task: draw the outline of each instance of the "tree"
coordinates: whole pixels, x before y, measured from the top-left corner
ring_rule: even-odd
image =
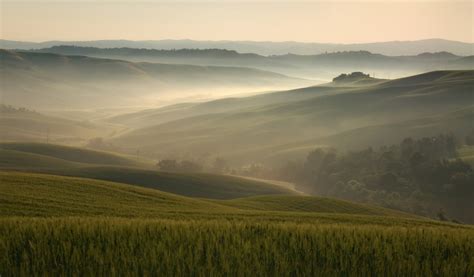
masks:
[[[179,163],[179,171],[184,172],[198,172],[202,171],[202,166],[199,164],[191,161],[185,160],[184,160]]]
[[[440,209],[437,214],[438,219],[442,221],[448,221],[448,218],[447,218],[444,210],[442,209]]]
[[[157,163],[158,168],[163,171],[168,171],[172,172],[180,170],[178,164],[176,160],[166,159],[167,160],[162,160]]]
[[[226,160],[225,160],[221,158],[216,158],[212,166],[212,171],[218,173],[227,173],[229,170],[229,166]]]

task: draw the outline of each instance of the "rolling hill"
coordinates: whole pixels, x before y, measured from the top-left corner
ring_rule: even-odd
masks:
[[[9,141],[29,141],[44,142],[48,141],[52,142],[70,144],[76,144],[83,143],[91,138],[105,135],[112,131],[110,127],[104,124],[98,125],[90,122],[73,120],[66,119],[54,116],[47,115],[34,111],[21,108],[17,108],[0,104],[0,142]]]
[[[352,91],[353,88],[330,86],[322,85],[285,91],[281,91],[240,98],[235,97],[231,98],[225,98],[204,102],[196,102],[182,103],[159,108],[149,109],[128,113],[121,114],[107,118],[106,121],[115,124],[125,125],[129,128],[134,128],[145,127],[176,120],[184,118],[208,114],[214,114],[243,111],[244,110],[250,112],[263,107],[306,100],[320,96],[335,94]]]
[[[88,179],[24,173],[4,173],[0,173],[2,195],[1,204],[1,216],[68,216],[102,216],[111,217],[115,216],[130,217],[140,216],[145,217],[157,217],[161,214],[183,212],[214,210],[225,212],[227,207],[209,202],[179,196],[154,190],[116,183]]]
[[[361,87],[348,87],[318,86],[300,90],[274,93],[247,98],[222,100],[207,103],[211,108],[199,111],[206,104],[188,105],[175,109],[159,110],[137,113],[116,119],[116,123],[123,119],[125,124],[141,121],[146,122],[147,126],[124,133],[112,139],[113,143],[126,147],[138,147],[156,157],[167,157],[187,154],[192,156],[211,155],[223,157],[236,162],[263,161],[277,162],[273,155],[276,146],[282,151],[303,146],[298,143],[305,141],[311,141],[309,148],[321,144],[339,147],[363,147],[379,145],[387,143],[386,138],[404,136],[430,135],[434,132],[452,132],[462,135],[472,129],[472,88],[474,84],[474,71],[436,71],[406,78],[398,79]],[[227,107],[228,103],[241,103],[242,106]],[[161,115],[168,120],[156,119]],[[263,98],[268,104],[258,101]],[[293,147],[287,147],[296,142]]]
[[[419,137],[434,136],[448,132],[455,134],[461,138],[468,134],[472,128],[472,123],[474,119],[474,107],[471,106],[463,109],[441,114],[387,124],[382,124],[363,127],[341,132],[336,134],[318,138],[279,145],[262,149],[252,154],[255,156],[264,155],[268,155],[267,160],[298,159],[304,156],[311,151],[317,146],[333,146],[343,150],[350,150],[361,149],[372,146],[396,144],[408,137]],[[243,157],[249,153],[242,153]]]
[[[22,143],[12,142],[10,143],[0,143],[0,150],[5,150],[31,154],[56,159],[62,160],[67,162],[102,165],[131,166],[142,165],[136,161],[126,157],[111,153],[76,147],[66,146],[54,144],[36,143]],[[15,165],[21,166],[21,164],[12,164],[11,165]],[[46,163],[43,167],[49,167]]]
[[[46,53],[19,52],[4,50],[0,50],[0,73],[2,77],[2,102],[7,104],[38,109],[75,109],[114,108],[139,106],[164,104],[176,99],[208,99],[221,95],[229,95],[283,87],[290,88],[308,85],[310,81],[288,77],[281,74],[249,68],[145,63],[136,63],[120,60],[94,58],[82,56],[69,56]]]
[[[46,144],[6,143],[0,145],[0,169],[28,172],[48,173],[58,175],[80,177],[129,184],[186,196],[216,199],[230,199],[257,195],[288,194],[298,195],[300,193],[292,189],[265,181],[242,178],[234,176],[200,173],[179,173],[161,172],[154,170],[152,166],[113,154],[80,148]]]
[[[168,50],[121,48],[104,48],[82,47],[62,45],[49,48],[31,50],[32,52],[61,54],[62,55],[78,55],[102,58],[120,59],[135,62],[149,62],[179,64],[189,64],[205,66],[211,65],[218,66],[235,66],[256,68],[288,75],[319,80],[329,80],[333,76],[342,72],[363,71],[385,78],[399,77],[421,73],[428,71],[447,69],[474,69],[474,62],[467,57],[454,55],[448,52],[438,52],[434,53],[422,52],[416,55],[390,56],[363,51],[341,51],[311,55],[304,55],[290,54],[266,56],[250,53],[244,53],[223,49],[190,49]]]
[[[129,275],[139,272],[161,275],[191,275],[197,272],[201,275],[208,275],[212,272],[263,275],[271,270],[273,275],[282,275],[287,269],[296,268],[301,275],[312,276],[327,273],[338,275],[345,272],[364,272],[368,274],[387,270],[403,275],[408,269],[415,275],[422,272],[431,275],[437,273],[466,275],[473,267],[470,262],[474,245],[472,241],[473,228],[469,226],[439,222],[376,207],[322,198],[280,196],[222,201],[195,199],[128,185],[87,179],[34,174],[0,172],[0,240],[4,254],[0,260],[0,271],[8,275],[30,275],[36,273],[102,273],[116,271]],[[356,256],[358,263],[353,263]]]
[[[0,196],[0,213],[1,217],[10,216],[38,216],[42,217],[61,216],[93,216],[116,217],[142,217],[153,218],[191,213],[211,216],[217,214],[247,214],[251,211],[257,214],[261,212],[291,212],[349,214],[355,215],[400,217],[406,219],[423,219],[423,218],[387,209],[339,200],[306,196],[269,196],[231,200],[208,200],[185,197],[156,190],[123,184],[83,178],[66,177],[43,174],[22,173],[14,172],[0,172],[2,194]]]
[[[156,189],[162,191],[190,197],[194,197],[216,199],[229,199],[259,195],[286,194],[300,194],[300,193],[288,188],[270,183],[232,176],[201,173],[179,173],[161,172],[154,170],[150,170],[122,167],[114,167],[110,166],[104,167],[94,166],[96,167],[86,167],[58,170],[50,169],[43,172],[67,176],[74,176],[130,184],[143,187]]]
[[[246,210],[265,211],[296,212],[301,212],[336,213],[362,215],[376,215],[385,216],[389,215],[393,216],[412,217],[412,215],[405,213],[373,206],[361,204],[357,204],[347,201],[322,197],[310,196],[300,196],[278,195],[276,196],[259,196],[236,199],[218,202],[224,205]]]

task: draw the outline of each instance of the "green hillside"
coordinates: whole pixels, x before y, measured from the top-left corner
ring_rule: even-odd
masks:
[[[280,195],[276,196],[257,196],[231,200],[224,202],[219,202],[225,205],[241,209],[261,211],[276,211],[299,212],[335,213],[369,215],[412,217],[412,215],[405,213],[373,206],[353,203],[348,201],[312,196],[299,196]]]
[[[195,197],[217,199],[229,199],[249,196],[275,194],[299,194],[290,189],[261,181],[257,181],[231,176],[200,173],[173,173],[122,167],[87,167],[85,168],[72,169],[61,171],[51,171],[56,174],[74,176],[97,179],[130,184],[156,189],[167,192],[191,197]]]
[[[131,217],[157,217],[162,214],[170,213],[207,211],[214,210],[225,212],[233,209],[213,203],[179,196],[159,191],[122,184],[89,179],[67,177],[26,173],[15,173],[1,172],[0,176],[1,184],[1,216],[39,216],[43,217],[54,216],[80,216]]]
[[[246,98],[226,101],[237,105],[241,101],[245,103],[242,108],[226,108],[227,103],[215,101],[206,103],[211,106],[208,113],[198,110],[201,104],[173,111],[152,113],[133,119],[127,118],[135,123],[140,118],[149,125],[114,137],[111,141],[119,145],[130,147],[138,146],[152,156],[169,156],[183,154],[198,156],[210,153],[238,162],[261,161],[272,160],[272,148],[295,144],[304,141],[313,141],[336,147],[346,147],[340,139],[325,139],[349,134],[358,130],[379,128],[385,131],[381,133],[373,132],[371,134],[388,137],[410,136],[430,135],[434,132],[451,132],[459,135],[467,131],[472,112],[472,87],[474,83],[474,71],[439,71],[362,87],[312,87],[302,90],[267,94],[259,99],[279,99],[268,104],[258,103],[258,98]],[[361,147],[374,146],[386,143],[370,135],[361,133],[362,138],[345,136],[346,140],[355,142],[346,145]],[[163,121],[154,120],[164,113],[170,116]],[[251,101],[256,101],[252,107]],[[410,124],[404,126],[405,121]]]
[[[399,122],[362,127],[328,136],[269,147],[260,149],[251,153],[237,153],[235,157],[250,155],[256,156],[263,155],[268,155],[266,160],[278,160],[296,158],[304,156],[318,146],[335,146],[339,149],[347,150],[356,149],[361,149],[383,143],[386,144],[395,144],[407,137],[413,137],[434,136],[444,133],[448,131],[460,137],[464,136],[470,132],[474,118],[474,107],[469,107],[463,109],[448,113]],[[469,159],[469,153],[463,151],[460,156],[466,155],[465,159]],[[270,152],[272,154],[264,154]]]
[[[14,167],[7,165],[5,169],[12,169],[24,171],[41,172],[59,175],[81,177],[122,183],[160,190],[166,192],[192,197],[216,199],[230,199],[258,195],[281,194],[300,194],[292,189],[275,185],[261,181],[256,181],[238,177],[231,176],[200,173],[175,173],[161,172],[154,170],[148,170],[136,168],[111,166],[88,166],[49,168],[37,166],[37,168],[20,166]]]
[[[0,209],[1,216],[39,216],[43,217],[56,216],[95,216],[118,217],[145,217],[149,218],[158,217],[174,214],[199,214],[203,216],[215,214],[247,214],[251,211],[264,211],[349,214],[380,216],[391,216],[405,218],[417,218],[414,216],[391,210],[344,201],[305,196],[272,196],[245,198],[233,200],[208,200],[185,197],[156,190],[123,184],[90,179],[40,174],[11,172],[1,172],[0,177],[1,183],[0,187],[2,191]]]
[[[58,175],[73,176],[110,181],[135,185],[187,196],[217,199],[228,199],[259,195],[274,194],[300,194],[292,189],[263,181],[243,178],[232,176],[201,173],[171,173],[148,169],[149,165],[139,163],[114,154],[79,148],[47,144],[21,143],[5,143],[0,145],[0,169],[49,173]]]
[[[305,197],[267,197],[217,201],[194,199],[139,187],[95,180],[26,173],[1,172],[0,177],[0,254],[0,271],[1,275],[68,274],[105,274],[116,271],[126,275],[136,273],[166,275],[206,275],[221,274],[238,275],[265,274],[280,275],[293,271],[298,275],[343,275],[356,272],[365,275],[381,274],[385,272],[418,275],[448,274],[467,275],[474,267],[472,260],[474,230],[468,226],[437,222],[384,209],[328,199]]]

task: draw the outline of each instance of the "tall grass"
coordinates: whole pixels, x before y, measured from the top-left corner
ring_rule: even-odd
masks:
[[[263,220],[256,221],[248,220],[174,220],[74,218],[40,219],[10,218],[0,220],[0,274],[5,276],[16,275],[138,275],[201,276],[229,275],[234,276],[380,276],[471,276],[474,272],[474,230],[470,228],[432,227],[411,227],[367,225],[312,224]]]

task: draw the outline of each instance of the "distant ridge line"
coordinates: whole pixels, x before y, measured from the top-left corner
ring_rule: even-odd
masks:
[[[378,53],[386,55],[413,55],[425,52],[439,52],[446,51],[454,54],[463,56],[474,55],[474,43],[464,42],[442,39],[428,39],[409,41],[396,41],[361,43],[350,43],[348,44],[286,41],[282,42],[254,41],[230,41],[226,40],[214,41],[204,41],[184,39],[185,40],[173,40],[169,39],[161,40],[143,40],[139,41],[127,40],[106,40],[84,41],[55,41],[33,42],[8,40],[2,39],[0,42],[0,48],[29,50],[61,45],[65,45],[86,46],[104,48],[126,47],[135,48],[162,49],[199,48],[197,49],[221,48],[246,53],[254,53],[262,55],[301,54],[320,54],[325,52],[366,50],[374,53]]]

